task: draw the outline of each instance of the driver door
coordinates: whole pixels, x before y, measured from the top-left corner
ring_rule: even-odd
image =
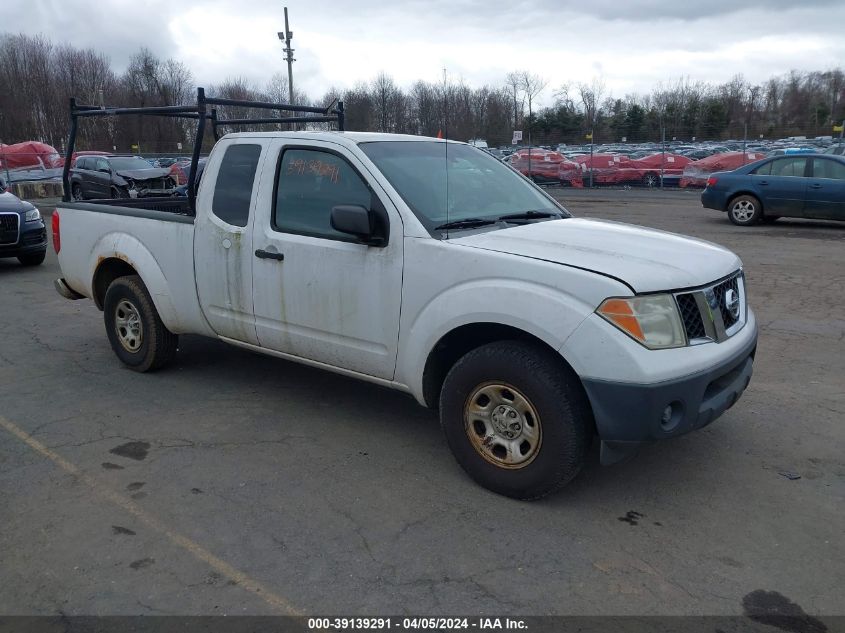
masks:
[[[277,177],[262,179],[253,236],[256,257],[253,264],[253,290],[256,329],[260,345],[279,352],[388,380],[393,378],[396,359],[403,270],[403,230],[399,214],[381,188],[367,177],[368,171],[358,159],[332,143],[309,142],[307,147],[297,145],[295,139],[277,139],[271,149]],[[372,247],[332,228],[330,221],[331,208],[340,205],[368,206],[380,202],[387,211],[389,223],[387,244]]]

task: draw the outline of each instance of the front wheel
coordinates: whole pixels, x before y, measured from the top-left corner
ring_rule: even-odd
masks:
[[[643,185],[648,188],[656,188],[660,186],[660,178],[658,174],[652,173],[648,173],[643,176]]]
[[[479,484],[502,495],[525,500],[538,499],[564,486],[579,472],[585,460],[593,426],[591,409],[578,379],[554,353],[540,347],[517,341],[503,341],[485,345],[469,352],[456,363],[447,375],[440,395],[440,418],[447,442],[460,466]]]
[[[122,187],[111,187],[111,199],[124,199],[130,197],[129,193],[127,189]]]
[[[741,195],[731,201],[728,208],[728,216],[731,222],[738,226],[750,226],[755,224],[760,221],[762,214],[762,205],[758,199],[749,195]]]
[[[177,352],[178,336],[169,331],[161,320],[148,291],[139,276],[133,275],[119,278],[112,282],[106,293],[104,303],[104,318],[107,334],[113,350],[120,360],[132,370],[140,372],[154,371],[171,362]]]

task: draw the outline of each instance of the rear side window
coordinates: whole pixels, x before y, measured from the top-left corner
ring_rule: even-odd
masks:
[[[88,159],[84,157],[81,157],[77,159],[76,164],[76,168],[84,170],[89,168],[88,163]]]
[[[816,178],[820,178],[840,180],[845,180],[845,163],[832,160],[815,158],[814,160],[813,175]]]
[[[771,175],[772,163],[771,161],[755,169],[753,172],[756,175]]]
[[[359,175],[346,160],[334,154],[316,150],[290,149],[283,152],[278,175],[273,227],[279,231],[347,241],[351,240],[349,235],[335,231],[331,226],[330,219],[332,207],[340,205],[358,205],[370,209],[372,201],[371,191]]]
[[[785,158],[777,159],[772,162],[771,176],[777,176],[802,177],[805,175],[805,169],[807,162],[807,158],[803,157],[796,157],[792,158]]]
[[[256,144],[234,144],[227,148],[220,165],[215,186],[212,205],[212,211],[219,219],[233,226],[244,227],[248,224],[249,211],[256,171],[261,150],[261,146]]]

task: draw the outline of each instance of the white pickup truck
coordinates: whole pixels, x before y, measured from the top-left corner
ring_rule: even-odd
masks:
[[[485,153],[464,143],[398,135],[333,132],[269,132],[230,134],[216,143],[204,169],[193,216],[127,205],[125,201],[63,203],[53,215],[54,242],[63,276],[55,285],[65,298],[91,298],[104,313],[106,332],[116,356],[130,368],[143,372],[161,368],[177,359],[178,334],[201,334],[255,351],[345,374],[411,394],[421,405],[438,409],[447,442],[460,465],[480,484],[501,494],[524,499],[538,498],[564,485],[580,470],[594,435],[601,440],[601,462],[614,463],[644,442],[674,437],[707,425],[735,403],[750,381],[757,340],[755,316],[747,305],[743,266],[736,255],[712,243],[614,222],[574,218],[544,191]]]

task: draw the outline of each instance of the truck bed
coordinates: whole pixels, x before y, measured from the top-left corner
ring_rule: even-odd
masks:
[[[208,329],[198,303],[193,268],[194,217],[186,214],[188,200],[175,198],[159,199],[127,199],[60,203],[55,211],[59,217],[61,247],[58,256],[67,287],[86,297],[94,298],[96,277],[101,266],[129,264],[145,283],[164,323],[174,333],[206,333]]]
[[[85,208],[86,210],[123,215],[131,215],[140,210],[154,211],[181,216],[193,216],[187,197],[150,197],[145,198],[94,199],[77,202],[63,202],[61,206],[68,208]],[[166,220],[168,218],[157,218]]]

